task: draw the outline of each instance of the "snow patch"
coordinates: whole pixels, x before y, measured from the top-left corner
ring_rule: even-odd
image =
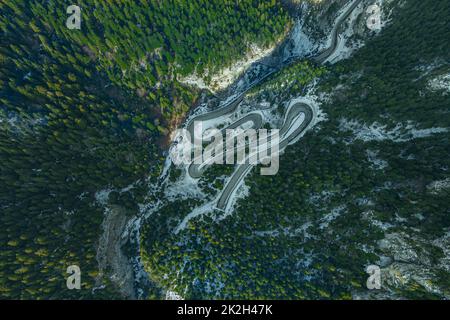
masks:
[[[292,32],[291,38],[293,46],[291,50],[287,55],[285,52],[285,56],[295,56],[304,57],[314,51],[318,49],[319,45],[314,42],[304,31],[304,20],[298,20],[295,25]]]
[[[327,214],[320,220],[321,222],[319,226],[320,229],[322,230],[328,227],[331,222],[337,218],[345,211],[346,207],[346,205],[340,205],[340,206],[333,208],[330,213]]]
[[[434,194],[438,194],[443,190],[445,190],[450,189],[450,178],[446,178],[448,179],[442,180],[434,181],[428,185],[427,184],[427,189],[430,193]]]
[[[366,153],[369,161],[374,169],[381,170],[387,167],[388,166],[388,162],[378,157],[379,151],[377,151],[367,150]]]
[[[432,79],[428,82],[428,86],[429,90],[434,91],[443,91],[443,95],[448,95],[450,92],[450,73],[448,74],[441,75],[433,79]]]
[[[109,194],[114,190],[110,189],[103,189],[105,190],[101,190],[95,193],[95,198],[97,202],[103,206],[105,206],[108,204]]]
[[[167,291],[166,293],[165,300],[184,300],[184,298],[175,292],[171,291]]]
[[[396,125],[393,129],[387,129],[387,125],[383,125],[375,122],[369,126],[363,124],[356,120],[348,120],[344,118],[340,120],[339,129],[342,131],[353,131],[354,138],[349,142],[351,143],[355,140],[361,140],[365,142],[374,141],[380,141],[389,140],[395,142],[404,142],[414,140],[414,139],[430,137],[434,134],[444,133],[448,132],[448,128],[440,128],[440,127],[424,129],[416,129],[416,127],[410,120],[406,126],[400,123]]]

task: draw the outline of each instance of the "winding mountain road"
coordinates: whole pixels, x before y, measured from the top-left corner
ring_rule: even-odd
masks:
[[[292,106],[288,111],[282,128],[280,131],[280,136],[281,140],[279,144],[279,150],[281,151],[290,144],[307,129],[313,119],[313,110],[308,104],[298,103]],[[224,210],[229,202],[230,199],[236,188],[254,166],[250,164],[244,164],[239,166],[226,185],[221,194],[217,203],[217,208]],[[288,134],[291,128],[293,123],[302,112],[305,116],[305,117],[301,125],[296,128],[292,133]]]
[[[280,131],[280,141],[279,150],[281,151],[294,141],[307,130],[313,119],[314,115],[312,107],[303,103],[297,103],[290,107],[286,114],[284,123]],[[194,123],[198,121],[207,121],[233,113],[242,101],[248,91],[272,74],[297,61],[296,57],[291,57],[282,62],[271,71],[267,73],[249,86],[246,90],[240,93],[233,99],[220,108],[216,110],[203,114],[197,116],[191,119],[187,126],[187,129],[193,138],[194,134]],[[354,10],[363,0],[355,0],[341,16],[337,20],[331,34],[331,43],[329,47],[321,52],[315,57],[311,59],[319,64],[325,63],[329,57],[333,55],[338,47],[339,39],[339,31],[341,26]],[[221,193],[216,205],[218,209],[224,210],[228,204],[237,187],[254,166],[250,164],[244,164],[238,166]],[[252,129],[257,129],[261,128],[263,124],[263,120],[260,114],[256,113],[250,113],[223,129],[222,134],[227,129],[234,129],[249,121],[253,122]],[[188,173],[192,178],[197,179],[201,177],[208,164],[197,164],[191,163],[188,169]],[[300,114],[304,114],[304,121],[292,133],[286,134],[291,130],[294,121]]]
[[[337,21],[332,31],[331,38],[331,42],[330,46],[315,57],[312,58],[312,60],[319,64],[325,63],[328,58],[334,54],[338,46],[339,34],[339,30],[342,25],[354,10],[363,0],[355,0],[343,14]]]
[[[256,130],[260,129],[263,125],[263,120],[262,116],[258,113],[250,113],[221,130],[222,137],[226,135],[226,129],[235,129],[239,127],[248,122],[252,122],[251,128]],[[197,164],[193,162],[189,165],[188,172],[192,178],[196,179],[201,177],[208,165],[205,163],[201,164]],[[223,157],[223,153],[216,155],[216,157]],[[193,136],[193,131],[190,131],[191,136]],[[193,128],[190,129],[193,130]]]

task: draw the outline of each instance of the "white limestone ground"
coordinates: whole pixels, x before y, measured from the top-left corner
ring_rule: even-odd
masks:
[[[31,132],[37,128],[43,126],[47,125],[47,118],[35,115],[21,114],[13,111],[9,112],[3,111],[5,110],[0,109],[0,128],[4,127],[13,132],[18,133],[22,133]]]
[[[427,190],[432,194],[438,194],[443,191],[446,190],[450,189],[450,178],[446,178],[448,179],[434,181],[428,185],[427,186]]]
[[[106,206],[108,202],[109,194],[114,190],[110,188],[111,189],[104,189],[96,192],[95,194],[95,198],[98,203],[103,206]]]
[[[448,95],[450,92],[450,73],[446,74],[444,74],[439,76],[432,79],[428,82],[428,89],[432,91],[442,91],[444,95]]]
[[[166,293],[165,300],[184,300],[184,298],[175,292],[173,291],[167,291]]]
[[[392,15],[394,6],[398,6],[402,8],[404,1],[400,0],[378,0],[374,3],[377,4],[381,9],[381,30],[392,21]]]
[[[303,17],[297,21],[292,32],[291,36],[293,47],[289,52],[285,52],[284,54],[286,57],[293,56],[297,56],[304,57],[313,52],[319,49],[319,44],[306,33],[304,29],[304,21]]]
[[[366,150],[367,157],[369,162],[371,163],[373,168],[377,170],[382,170],[387,167],[388,167],[388,162],[378,157],[379,151],[379,150],[374,151],[372,150]]]
[[[340,121],[339,129],[342,131],[352,131],[354,137],[346,143],[351,143],[358,139],[365,142],[374,141],[380,141],[389,140],[395,142],[404,142],[416,139],[429,137],[436,134],[449,132],[449,128],[444,128],[436,127],[424,129],[417,129],[415,124],[413,122],[409,121],[406,125],[399,123],[392,129],[388,129],[387,125],[383,125],[375,122],[369,125],[361,123],[357,120],[350,120],[343,118]]]
[[[391,224],[386,222],[383,222],[377,219],[373,210],[369,210],[362,212],[361,217],[361,218],[367,221],[374,226],[379,228],[384,231],[386,231],[394,227],[395,226]]]
[[[331,222],[337,218],[343,213],[344,213],[347,207],[345,206],[347,205],[341,205],[334,208],[327,214],[323,217],[321,218],[319,228],[322,230],[328,227]]]
[[[432,243],[416,234],[408,234],[396,231],[392,233],[386,233],[384,239],[380,240],[378,244],[384,255],[389,260],[382,269],[382,277],[384,280],[382,283],[383,289],[390,291],[397,290],[414,282],[425,288],[429,292],[441,295],[448,299],[449,295],[443,283],[437,281],[436,268],[448,270],[448,264],[450,257],[448,248],[450,243],[450,231],[431,242]],[[437,247],[442,249],[443,255],[436,264],[429,249],[430,245]]]
[[[178,199],[193,199],[195,198],[200,199],[204,199],[206,196],[200,188],[198,184],[198,180],[191,178],[187,171],[187,165],[185,168],[185,173],[182,179],[180,179],[173,183],[168,183],[167,181],[166,187],[164,191],[165,198],[170,201]]]
[[[97,203],[101,205],[102,206],[106,206],[108,203],[109,196],[111,192],[116,191],[120,193],[128,192],[129,191],[133,189],[138,181],[136,181],[121,189],[107,188],[97,191],[94,196]],[[79,198],[82,199],[85,197],[86,193],[79,194]]]

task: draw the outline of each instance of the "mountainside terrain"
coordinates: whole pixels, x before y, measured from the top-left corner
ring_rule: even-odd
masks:
[[[123,224],[104,219],[114,204],[120,205],[120,213],[128,219],[135,214],[147,190],[147,183],[159,176],[169,135],[201,93],[178,82],[177,77],[199,70],[222,68],[249,51],[251,45],[263,48],[273,45],[288,29],[290,18],[279,3],[275,1],[155,1],[78,1],[81,11],[81,30],[66,28],[67,12],[72,1],[0,1],[0,25],[2,29],[0,56],[0,135],[1,183],[0,200],[2,232],[0,236],[0,294],[6,298],[87,298],[120,297],[109,276],[111,260],[106,267],[97,251],[102,233],[107,232],[110,225],[119,226]],[[83,274],[81,291],[71,291],[66,288],[66,267],[79,264]],[[124,230],[116,230],[118,236]]]
[[[448,19],[450,7],[445,3],[404,1],[396,4],[387,1],[383,5],[383,19],[390,19],[379,33],[373,33],[365,27],[367,15],[362,9],[344,28],[347,49],[322,71],[314,74],[320,78],[307,88],[307,97],[319,104],[325,119],[296,144],[288,148],[280,160],[280,172],[272,177],[260,176],[258,169],[247,179],[232,213],[206,210],[190,219],[186,227],[175,234],[177,217],[185,216],[205,200],[179,199],[151,215],[144,229],[144,261],[150,278],[184,298],[242,298],[275,299],[450,298],[449,249],[450,224],[448,200],[449,174],[449,83],[444,80],[449,71]],[[297,80],[304,70],[298,67],[287,69],[253,90],[243,102],[250,105],[274,105],[283,110],[291,99],[306,95],[304,88],[310,81]],[[305,50],[305,42],[313,52],[326,37],[309,27],[316,16],[324,13],[323,34],[330,30],[326,21],[338,13],[332,7],[343,2],[336,1],[333,5],[303,7],[303,12],[308,12],[290,50]],[[382,291],[368,291],[366,285],[368,264],[381,266]],[[213,194],[222,188],[227,173],[218,166],[203,182]],[[359,42],[358,48],[351,48]]]
[[[66,28],[68,1],[0,0],[0,24],[2,31],[0,54],[0,226],[0,299],[432,299],[450,299],[450,207],[448,203],[450,183],[450,24],[449,1],[379,0],[256,0],[78,1],[82,13],[81,30]],[[279,173],[264,177],[257,166],[238,183],[225,209],[217,209],[217,200],[238,170],[232,165],[212,165],[196,180],[189,175],[189,168],[172,164],[172,152],[177,146],[175,128],[187,128],[192,119],[234,105],[233,112],[209,121],[223,128],[247,114],[258,114],[264,121],[264,128],[282,128],[287,112],[297,103],[310,106],[314,117],[310,125],[281,153]],[[67,290],[67,266],[79,265],[82,272],[81,290]],[[367,290],[368,265],[381,267],[381,290]],[[381,30],[368,29],[369,5],[381,7]]]

